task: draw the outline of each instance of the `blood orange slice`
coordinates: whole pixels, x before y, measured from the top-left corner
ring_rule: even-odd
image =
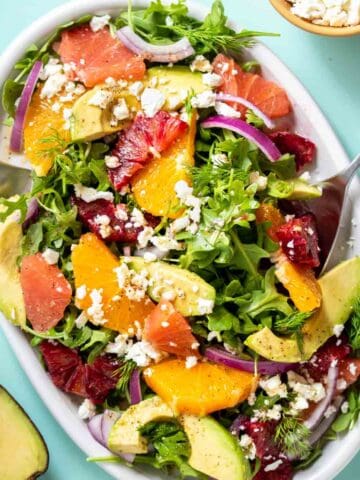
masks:
[[[144,76],[146,68],[144,62],[140,56],[135,55],[121,43],[118,39],[111,36],[108,29],[104,28],[94,33],[88,25],[83,25],[64,31],[61,36],[61,40],[58,50],[60,56],[63,63],[74,64],[74,73],[86,86],[91,87],[103,82],[109,77],[116,79],[135,80],[141,80]]]
[[[57,266],[53,265],[49,265],[41,254],[37,253],[23,258],[21,266],[20,277],[24,298],[27,317],[35,331],[43,332],[55,326],[63,317],[65,309],[70,303],[72,293],[71,286]]]
[[[169,301],[161,300],[145,321],[145,326],[143,334],[145,339],[149,341],[155,347],[160,350],[182,357],[198,355],[198,342],[191,332],[191,327],[187,321],[173,306]]]

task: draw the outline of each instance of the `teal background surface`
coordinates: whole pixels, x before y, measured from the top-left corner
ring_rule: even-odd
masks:
[[[229,17],[250,29],[271,31],[280,33],[281,37],[264,40],[301,80],[321,107],[333,126],[349,155],[353,156],[360,151],[360,36],[348,38],[333,38],[319,37],[302,31],[288,23],[275,12],[267,0],[223,0]],[[67,436],[53,418],[23,372],[4,337],[0,331],[0,348],[1,356],[0,381],[18,400],[33,419],[43,434],[48,445],[50,453],[50,464],[48,472],[43,476],[44,480],[83,480],[107,480],[111,478],[95,465],[87,463],[84,454]],[[2,12],[0,16],[0,51],[1,53],[16,35],[34,20],[51,9],[65,2],[61,0],[7,0],[2,6]],[[352,480],[359,478],[360,464],[360,455],[350,464],[336,480]],[[201,0],[205,4],[210,5],[212,0]]]

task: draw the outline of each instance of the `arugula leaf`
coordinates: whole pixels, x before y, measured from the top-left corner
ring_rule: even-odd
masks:
[[[234,231],[230,233],[233,243],[235,252],[235,256],[234,261],[236,266],[240,269],[246,271],[255,277],[259,275],[257,270],[260,260],[264,258],[269,258],[269,253],[255,244],[246,244],[241,242],[239,238]]]
[[[347,399],[348,405],[348,411],[339,415],[333,423],[331,427],[332,431],[336,433],[341,433],[345,431],[350,430],[354,427],[357,422],[360,415],[360,392],[354,388],[349,390]]]
[[[2,103],[3,109],[8,115],[10,117],[14,118],[16,110],[15,103],[20,96],[22,92],[24,85],[15,81],[11,79],[7,79],[3,86],[2,93]]]
[[[20,217],[19,221],[22,222],[26,216],[27,208],[27,202],[29,197],[28,193],[23,195],[19,195],[12,197],[8,199],[0,197],[0,222],[5,221],[7,217],[17,211],[20,213]]]
[[[208,320],[208,329],[211,331],[219,331],[217,332],[229,331],[231,330],[238,333],[240,332],[240,323],[238,318],[227,310],[224,306],[217,306],[211,314],[207,316]]]

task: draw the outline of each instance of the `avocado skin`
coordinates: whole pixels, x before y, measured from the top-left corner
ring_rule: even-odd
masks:
[[[263,357],[273,361],[294,363],[307,360],[333,335],[334,326],[338,324],[344,324],[348,319],[352,311],[353,304],[360,295],[360,257],[356,257],[343,262],[319,279],[319,283],[322,291],[322,305],[308,320],[302,328],[303,340],[303,352],[300,353],[296,340],[292,338],[278,337],[267,327],[248,337],[245,342],[247,346]]]
[[[21,287],[19,270],[18,272],[17,260],[21,252],[22,229],[20,224],[9,216],[4,223],[0,223],[0,309],[9,321],[21,327],[25,325],[26,321],[25,304]]]
[[[34,480],[47,471],[49,462],[49,454],[47,446],[40,432],[25,411],[4,387],[0,385],[0,438],[8,440],[0,443],[0,476],[1,480]]]
[[[216,295],[215,289],[200,277],[194,273],[174,265],[171,265],[165,262],[159,261],[147,263],[142,257],[130,257],[130,265],[135,271],[139,272],[144,269],[147,270],[149,277],[155,280],[153,285],[149,287],[148,294],[154,301],[159,302],[164,291],[172,291],[176,292],[178,288],[184,292],[184,296],[176,296],[173,302],[175,309],[184,316],[193,316],[202,315],[201,309],[198,305],[199,299],[209,300],[214,303]],[[165,281],[172,282],[169,286]]]
[[[191,454],[188,462],[191,467],[209,476],[218,480],[249,480],[251,477],[250,467],[236,438],[230,434],[227,430],[210,416],[200,417],[189,415],[184,415],[179,419],[191,444]]]

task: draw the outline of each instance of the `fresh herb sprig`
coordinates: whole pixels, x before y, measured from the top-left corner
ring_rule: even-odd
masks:
[[[347,324],[348,328],[349,340],[353,350],[360,350],[360,296],[356,301],[353,306],[353,311]]]
[[[299,459],[304,459],[309,455],[311,448],[309,443],[310,431],[303,423],[294,417],[285,416],[277,426],[275,432],[275,441],[281,449],[283,453]]]

